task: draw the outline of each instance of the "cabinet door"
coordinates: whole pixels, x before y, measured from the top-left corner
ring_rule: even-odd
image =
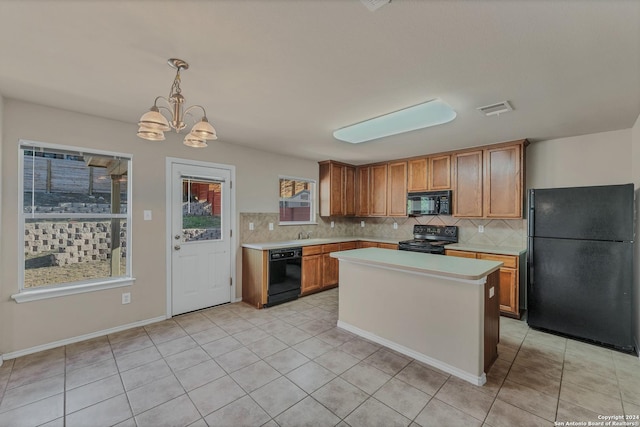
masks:
[[[330,253],[326,253],[322,255],[323,259],[322,284],[323,287],[334,286],[338,284],[339,272],[339,260],[335,258],[330,257]]]
[[[451,189],[451,155],[443,155],[445,156],[429,157],[428,177],[429,189],[432,190],[447,190]]]
[[[397,162],[388,164],[387,207],[387,216],[407,216],[407,162]]]
[[[428,159],[426,158],[409,160],[407,166],[407,192],[424,191],[428,190]]]
[[[356,179],[356,216],[370,216],[370,167],[361,167],[357,168]]]
[[[519,317],[518,292],[517,279],[518,275],[516,269],[504,267],[500,269],[500,282],[499,301],[501,313]]]
[[[369,214],[372,216],[387,216],[387,164],[370,167],[370,210]]]
[[[505,147],[488,149],[484,150],[484,215],[488,217],[511,218],[521,218],[523,202],[522,191],[523,180],[521,174],[521,145],[513,145]]]
[[[322,281],[323,255],[302,256],[302,270],[301,289],[301,293],[304,294],[319,290],[322,286]]]
[[[344,197],[343,204],[343,215],[352,216],[356,214],[356,198],[355,167],[345,166],[343,168],[343,193]]]
[[[343,192],[344,182],[344,167],[342,166],[331,163],[330,166],[330,216],[338,215],[342,215],[344,210],[343,207],[344,196]]]
[[[483,217],[483,186],[482,179],[483,173],[482,150],[474,151],[459,153],[454,155],[454,190],[453,194],[454,202],[454,212],[453,216],[460,217]]]
[[[358,248],[358,242],[354,241],[350,242],[346,242],[340,243],[340,250],[342,251],[346,250],[350,250]]]

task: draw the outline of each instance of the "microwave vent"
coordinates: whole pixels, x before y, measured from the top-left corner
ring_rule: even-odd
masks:
[[[486,116],[499,115],[508,112],[513,111],[513,108],[508,101],[504,101],[497,103],[476,108]]]

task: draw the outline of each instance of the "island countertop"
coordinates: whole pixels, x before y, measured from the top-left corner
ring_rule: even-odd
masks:
[[[345,261],[376,266],[383,268],[398,269],[418,273],[472,281],[477,281],[484,278],[501,267],[503,263],[498,261],[494,261],[452,257],[440,255],[405,251],[398,251],[376,248],[366,248],[346,251],[333,252],[329,256]]]

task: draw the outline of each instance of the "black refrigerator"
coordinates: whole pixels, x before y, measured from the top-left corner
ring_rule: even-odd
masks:
[[[527,320],[531,327],[552,331],[616,348],[623,351],[634,351],[633,326],[633,295],[634,184],[621,185],[546,189],[532,189],[529,193]]]

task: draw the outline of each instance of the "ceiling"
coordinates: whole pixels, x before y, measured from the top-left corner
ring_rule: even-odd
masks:
[[[640,0],[556,0],[452,1],[396,0],[372,13],[358,0],[266,0],[156,1],[0,0],[0,93],[4,96],[135,124],[158,95],[167,96],[175,73],[165,62],[173,56],[186,60],[192,67],[182,73],[182,90],[188,105],[202,104],[220,137],[216,144],[243,145],[314,160],[334,159],[358,164],[526,138],[536,141],[633,127],[640,113]],[[333,130],[434,98],[441,98],[457,111],[457,118],[448,124],[354,145],[333,139]],[[515,111],[486,118],[475,108],[506,100],[510,101]],[[173,133],[164,143],[180,143],[182,139]]]

